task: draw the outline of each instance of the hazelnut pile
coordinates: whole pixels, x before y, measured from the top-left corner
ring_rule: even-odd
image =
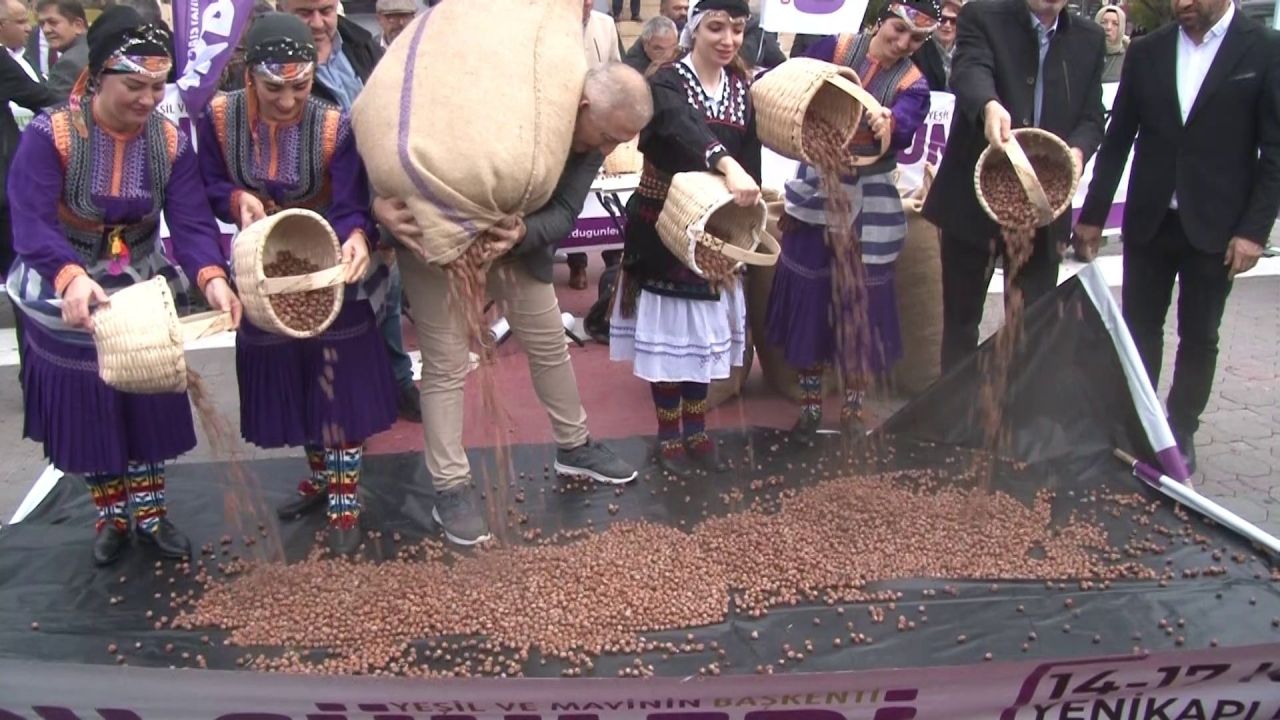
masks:
[[[180,629],[215,627],[229,630],[228,645],[256,649],[239,661],[245,667],[286,672],[439,675],[520,675],[532,656],[560,662],[567,677],[592,673],[597,655],[658,653],[668,656],[707,650],[690,635],[684,643],[646,640],[645,633],[705,626],[725,620],[731,611],[759,618],[775,607],[814,602],[885,602],[897,618],[898,592],[867,589],[873,582],[903,578],[1089,579],[1099,585],[1123,577],[1154,578],[1156,572],[1136,560],[1149,552],[1141,546],[1112,547],[1103,527],[1081,510],[1064,521],[1052,518],[1053,493],[1041,490],[1029,506],[1005,494],[961,489],[946,483],[935,469],[832,478],[809,487],[764,491],[771,483],[753,484],[751,500],[743,510],[703,521],[687,530],[622,519],[601,531],[569,532],[528,545],[488,548],[467,556],[450,554],[435,540],[401,548],[394,559],[376,563],[329,559],[317,554],[298,564],[250,564],[235,559],[221,566],[200,563],[197,578],[207,588],[191,595],[171,625]],[[1141,499],[1093,499],[1144,510]],[[653,674],[653,666],[640,663],[625,674],[640,677]],[[851,633],[850,645],[873,641],[864,633]],[[885,623],[884,611],[873,613],[872,623]],[[733,659],[722,655],[711,675]]]
[[[1002,227],[1021,228],[1032,228],[1038,224],[1037,214],[1010,161],[1004,153],[991,152],[988,156],[980,175],[980,191]],[[1028,154],[1028,158],[1041,184],[1051,208],[1056,209],[1062,207],[1067,200],[1071,187],[1074,168],[1068,163],[1064,164],[1060,160],[1041,153]]]
[[[709,247],[706,243],[717,247],[727,241],[709,232],[704,232],[700,241],[694,244],[694,259],[704,278],[716,289],[732,288],[737,262],[720,252]]]
[[[801,133],[801,145],[806,156],[813,160],[816,167],[826,167],[836,163],[843,166],[846,152],[844,145],[845,137],[844,133],[811,108],[806,114]]]
[[[270,300],[273,310],[284,325],[297,332],[309,332],[320,326],[328,318],[333,306],[333,289],[320,289],[303,292],[273,295]],[[292,252],[285,250],[277,253],[273,261],[263,265],[264,276],[270,278],[289,277],[313,273],[323,269],[311,261],[295,256]]]

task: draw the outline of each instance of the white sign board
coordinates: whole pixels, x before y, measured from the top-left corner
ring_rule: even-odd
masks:
[[[763,0],[761,10],[761,24],[766,31],[828,35],[844,32],[855,32],[860,30],[869,0]]]

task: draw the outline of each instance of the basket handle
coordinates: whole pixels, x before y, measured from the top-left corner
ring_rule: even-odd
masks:
[[[869,93],[860,85],[840,75],[835,75],[826,79],[827,83],[851,96],[862,105],[864,109],[879,112],[882,108],[881,103]],[[881,140],[881,145],[879,153],[873,156],[856,156],[849,158],[848,165],[852,167],[860,167],[869,165],[877,161],[888,152],[891,138],[887,133]]]
[[[1024,150],[1015,135],[1011,134],[1010,139],[1002,145],[1002,149],[1010,161],[1022,186],[1036,210],[1039,218],[1038,226],[1046,225],[1054,219],[1053,212],[1043,188]]]
[[[263,279],[261,287],[263,292],[268,295],[288,294],[330,288],[344,284],[345,275],[350,263],[343,262],[326,269],[302,275],[268,278]]]
[[[233,329],[234,324],[231,312],[215,311],[210,311],[194,314],[180,320],[180,329],[184,344],[196,340]]]
[[[730,259],[749,265],[766,267],[775,265],[778,260],[781,248],[779,242],[770,234],[756,229],[752,234],[759,240],[758,244],[766,247],[770,252],[761,252],[728,243],[720,243],[719,247],[713,248]]]

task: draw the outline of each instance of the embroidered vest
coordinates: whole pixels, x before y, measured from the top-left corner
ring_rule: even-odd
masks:
[[[870,33],[857,34],[842,34],[838,37],[832,60],[834,64],[848,67],[857,72],[864,87],[881,105],[889,108],[899,92],[913,85],[923,75],[908,57],[888,69],[877,66],[877,72],[863,78],[859,68],[866,61],[872,38]],[[865,121],[860,125],[851,145],[858,151],[873,154],[878,151],[878,145]],[[862,174],[869,174],[876,171],[882,163],[861,170]],[[896,160],[896,152],[891,151],[885,155],[885,160]]]
[[[111,249],[109,244],[114,236],[124,242],[132,258],[139,259],[149,256],[154,250],[168,182],[178,153],[180,136],[177,126],[155,112],[149,117],[141,134],[134,142],[145,142],[145,159],[152,207],[142,219],[127,225],[109,226],[104,223],[104,212],[93,200],[94,154],[103,155],[102,149],[93,146],[94,124],[90,103],[85,103],[80,110],[65,106],[50,112],[50,121],[54,143],[64,171],[63,195],[59,203],[58,215],[69,240],[83,264],[91,266],[109,255]],[[140,168],[125,168],[121,171],[136,171]],[[124,147],[116,147],[115,152],[122,152]]]
[[[324,216],[331,202],[329,167],[337,147],[341,122],[341,109],[313,97],[308,99],[300,120],[296,158],[280,157],[280,162],[298,162],[298,184],[282,198],[279,208],[306,208]],[[253,128],[248,127],[250,122],[246,89],[217,96],[211,103],[210,110],[215,129],[231,181],[238,187],[251,191],[264,200],[270,199],[265,181],[254,172],[254,151],[263,152]]]

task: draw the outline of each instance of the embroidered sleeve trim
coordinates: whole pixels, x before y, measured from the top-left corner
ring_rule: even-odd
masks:
[[[708,169],[713,170],[712,159],[717,155],[728,152],[720,142],[715,142],[708,145],[705,151],[705,159]]]
[[[214,279],[227,277],[226,271],[221,267],[212,265],[204,268],[197,274],[197,287],[203,292],[207,284]]]
[[[54,279],[54,286],[56,294],[61,297],[74,279],[81,276],[87,276],[87,272],[81,265],[73,263],[68,263],[61,268]]]

